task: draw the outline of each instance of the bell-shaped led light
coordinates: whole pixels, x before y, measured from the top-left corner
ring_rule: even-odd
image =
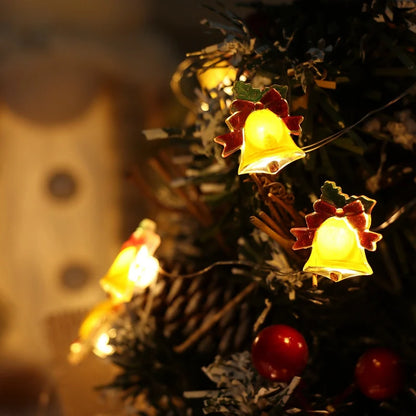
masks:
[[[233,88],[237,95],[245,98],[238,98],[231,103],[230,109],[232,114],[225,121],[230,131],[214,138],[215,142],[223,146],[222,157],[226,157],[241,149],[241,156],[238,174],[253,173],[262,173],[275,174],[292,161],[305,157],[305,153],[292,140],[291,134],[300,135],[302,130],[300,125],[303,120],[303,116],[289,116],[289,107],[287,102],[276,88],[271,88],[260,91],[241,81],[236,81]]]
[[[336,282],[350,277],[362,275],[371,275],[373,271],[367,261],[365,250],[375,251],[377,242],[383,237],[379,234],[369,230],[371,222],[371,213],[376,201],[365,196],[352,196],[342,193],[342,189],[331,181],[326,181],[321,188],[322,192],[321,198],[313,202],[314,212],[304,216],[307,227],[293,228],[289,231],[297,238],[292,249],[297,250],[311,247],[312,251],[308,260],[302,270],[315,274],[325,276]]]
[[[127,302],[131,300],[136,288],[144,289],[148,286],[156,279],[159,266],[158,260],[153,257],[154,252],[160,244],[160,237],[155,232],[155,223],[150,220],[143,220],[137,229],[123,245],[121,250],[105,276],[99,281],[102,287],[111,297],[115,303]]]
[[[303,270],[325,276],[335,281],[359,275],[371,275],[373,272],[367,261],[364,249],[360,244],[356,230],[351,226],[345,217],[330,217],[324,221],[316,231],[312,244],[312,251],[308,260],[304,266]]]
[[[305,157],[305,153],[295,144],[290,134],[290,131],[283,120],[274,113],[268,109],[260,109],[252,112],[246,119],[243,131],[243,144],[241,148],[241,156],[238,174],[251,173],[262,173],[275,174],[285,166],[290,163],[298,159]]]
[[[208,91],[220,88],[224,86],[228,86],[232,84],[236,78],[237,72],[236,68],[230,65],[225,63],[221,63],[216,66],[208,66],[212,64],[209,61],[206,66],[197,72],[197,78],[202,88]]]
[[[110,295],[116,303],[127,302],[131,300],[134,290],[134,281],[129,279],[129,270],[136,257],[137,249],[133,245],[124,249],[119,253],[105,276],[100,281],[101,286],[105,292],[109,293]]]
[[[113,347],[108,344],[109,339],[108,332],[111,328],[112,324],[116,318],[119,312],[119,305],[114,305],[111,300],[105,300],[94,307],[87,315],[82,322],[78,332],[78,339],[70,345],[70,351],[68,359],[71,364],[78,364],[92,349],[98,356],[109,356],[113,351]],[[107,347],[103,346],[107,343]]]

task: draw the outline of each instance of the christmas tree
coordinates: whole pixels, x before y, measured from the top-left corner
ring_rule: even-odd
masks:
[[[413,112],[416,88],[416,2],[395,0],[353,1],[298,0],[286,5],[240,4],[239,13],[217,6],[214,19],[201,22],[207,27],[222,34],[223,41],[188,54],[172,78],[172,90],[188,112],[182,125],[145,131],[150,159],[135,169],[131,179],[155,207],[156,218],[142,220],[100,282],[108,298],[91,311],[80,328],[78,341],[72,344],[70,358],[76,362],[92,351],[110,360],[122,370],[111,385],[98,388],[118,390],[136,414],[179,415],[219,414],[230,415],[412,415],[416,414],[416,313],[415,161],[416,123]]]

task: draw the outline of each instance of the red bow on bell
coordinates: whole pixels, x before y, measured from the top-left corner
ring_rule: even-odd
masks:
[[[307,228],[292,228],[290,231],[297,239],[292,248],[295,250],[311,247],[314,237],[316,231],[325,220],[333,216],[341,217],[345,217],[353,228],[357,230],[358,235],[361,246],[368,250],[372,251],[376,250],[376,243],[382,238],[381,234],[367,230],[369,225],[363,204],[358,199],[345,205],[343,208],[339,208],[325,201],[318,199],[313,205],[315,212],[309,214],[305,217]]]

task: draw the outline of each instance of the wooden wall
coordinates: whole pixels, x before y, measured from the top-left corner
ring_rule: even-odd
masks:
[[[100,376],[107,372],[90,363],[79,373],[65,367],[65,350],[76,327],[73,321],[59,320],[64,316],[80,316],[78,312],[87,310],[105,296],[97,283],[111,263],[120,245],[147,212],[145,199],[126,180],[125,174],[130,164],[140,159],[140,131],[144,128],[165,126],[166,108],[172,99],[169,90],[170,76],[186,51],[205,46],[198,38],[203,31],[198,24],[205,10],[192,0],[178,0],[172,15],[172,1],[127,0],[0,0],[0,216],[0,390],[6,385],[14,389],[20,406],[26,402],[21,387],[26,384],[24,368],[35,368],[55,380],[54,388],[62,393],[62,411],[64,415],[92,416],[94,404],[83,407],[82,403],[93,399],[94,367]],[[35,409],[17,413],[4,408],[0,398],[0,414],[37,414]],[[77,401],[76,396],[90,391],[89,399]],[[11,374],[18,374],[17,378],[10,384]],[[13,373],[13,364],[19,371]]]

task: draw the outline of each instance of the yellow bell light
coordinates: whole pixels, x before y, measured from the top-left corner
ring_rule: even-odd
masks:
[[[105,292],[109,293],[113,300],[117,303],[126,302],[130,301],[133,295],[135,284],[133,279],[129,279],[129,271],[131,264],[135,261],[137,250],[133,245],[124,249],[119,253],[105,276],[100,281],[101,286]]]
[[[70,352],[68,358],[69,362],[73,364],[78,364],[92,349],[95,354],[101,357],[107,356],[113,353],[114,351],[113,347],[108,344],[109,339],[108,332],[111,328],[112,324],[116,318],[119,311],[119,305],[114,305],[111,300],[105,300],[96,305],[87,315],[82,322],[78,332],[78,339],[70,345]]]
[[[237,74],[237,70],[232,66],[228,64],[218,64],[221,66],[212,66],[211,68],[212,63],[208,62],[202,69],[198,70],[197,74],[197,78],[199,83],[204,90],[210,91],[218,88],[224,86],[229,86],[233,83],[236,78]]]
[[[329,278],[334,281],[339,281],[351,277],[361,275],[371,275],[373,272],[367,261],[364,249],[360,244],[357,232],[350,224],[345,217],[334,217],[327,218],[316,231],[312,244],[312,251],[310,256],[303,269],[305,271],[315,273]]]
[[[336,282],[355,276],[366,275],[371,275],[373,272],[366,258],[365,250],[375,251],[377,242],[381,240],[382,235],[369,230],[371,222],[371,213],[376,201],[363,195],[359,196],[350,196],[342,192],[341,188],[331,181],[326,181],[321,188],[322,194],[313,204],[314,212],[306,215],[305,219],[307,227],[296,227],[289,230],[296,238],[292,248],[296,250],[308,248],[312,248],[310,256],[303,268],[304,271],[327,277]]]
[[[290,134],[290,131],[282,119],[269,109],[261,109],[252,112],[247,118],[243,130],[243,134],[244,140],[241,149],[241,156],[238,174],[253,173],[260,173],[275,174],[288,164],[298,159],[305,157],[305,153],[295,144]]]
[[[160,244],[160,238],[155,232],[156,226],[154,222],[146,219],[141,222],[139,226],[129,239],[125,243],[105,276],[99,281],[102,287],[111,297],[114,303],[129,302],[137,288],[144,290],[147,287],[156,279],[159,267],[158,260],[152,256],[154,252]]]

